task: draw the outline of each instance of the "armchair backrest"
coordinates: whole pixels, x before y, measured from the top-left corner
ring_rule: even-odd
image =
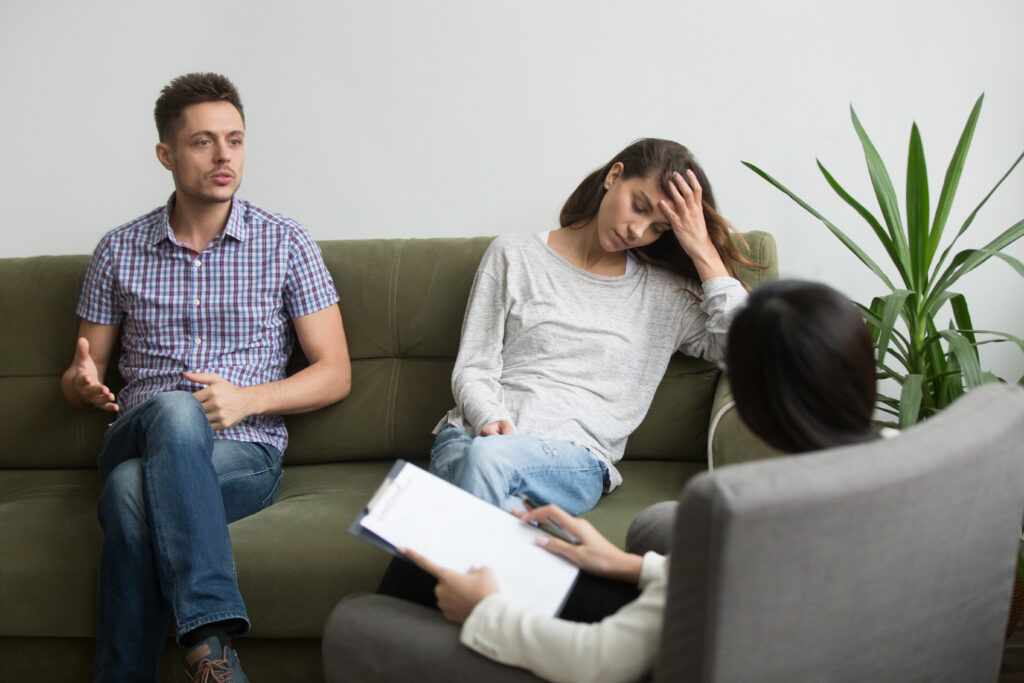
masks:
[[[666,681],[736,681],[995,680],[998,675],[1024,509],[1024,390],[1017,386],[991,385],[972,391],[942,413],[890,440],[722,468],[693,478],[681,495],[673,542],[666,616],[655,679]]]

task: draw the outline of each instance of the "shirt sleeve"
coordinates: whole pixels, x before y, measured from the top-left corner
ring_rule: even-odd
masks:
[[[652,668],[660,640],[667,585],[667,560],[660,555],[649,553],[644,556],[641,574],[641,595],[614,614],[595,624],[578,623],[538,614],[508,602],[499,594],[488,596],[476,606],[462,628],[460,638],[463,644],[481,654],[504,664],[526,668],[538,676],[557,682],[566,681],[622,682],[638,680]]]
[[[339,301],[333,280],[324,263],[320,249],[303,227],[296,224],[292,229],[288,252],[288,264],[283,293],[284,302],[290,316],[294,318],[317,312]]]
[[[678,350],[690,356],[703,358],[710,361],[721,361],[724,357],[728,331],[734,317],[745,304],[748,296],[742,284],[735,278],[723,276],[709,279],[703,283],[703,298],[699,304],[699,311],[684,315],[682,320]]]
[[[123,308],[118,301],[114,272],[111,239],[108,234],[98,244],[89,263],[81,288],[76,312],[79,317],[97,324],[112,325],[120,324],[124,314]]]
[[[467,304],[459,348],[452,376],[452,391],[457,405],[472,434],[478,434],[483,427],[493,422],[512,419],[503,401],[503,389],[500,381],[503,367],[502,356],[506,311],[506,290],[503,277],[497,277],[486,267],[494,260],[490,247],[476,273]]]

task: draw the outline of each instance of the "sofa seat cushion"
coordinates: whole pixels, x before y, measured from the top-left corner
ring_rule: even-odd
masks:
[[[348,534],[347,529],[391,467],[391,462],[370,461],[333,464],[286,466],[275,505],[230,525],[240,587],[248,608],[254,638],[319,638],[331,609],[343,596],[356,591],[373,591],[391,557]],[[0,636],[91,637],[95,628],[97,570],[103,536],[95,512],[100,487],[94,470],[0,470],[0,543],[6,559],[0,566]],[[586,517],[621,546],[630,520],[651,503],[676,497],[686,481],[702,467],[688,462],[626,460],[620,465],[626,484],[604,498]]]
[[[36,636],[81,637],[94,635],[96,614],[97,570],[103,534],[96,516],[99,488],[96,470],[0,470],[0,546],[3,558],[0,569],[0,636]]]

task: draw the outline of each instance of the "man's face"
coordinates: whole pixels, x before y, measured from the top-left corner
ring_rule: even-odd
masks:
[[[162,142],[157,145],[157,155],[161,162],[172,174],[177,194],[200,202],[217,203],[230,201],[241,183],[244,161],[244,123],[238,110],[229,102],[217,101],[190,105],[183,110],[181,126],[176,130],[172,144]]]

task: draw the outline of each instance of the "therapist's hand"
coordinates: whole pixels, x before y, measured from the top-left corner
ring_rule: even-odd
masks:
[[[627,553],[610,542],[587,521],[574,517],[556,505],[550,504],[527,512],[516,509],[511,510],[514,514],[525,522],[543,523],[550,519],[556,522],[581,541],[580,545],[570,544],[547,534],[537,537],[537,543],[556,555],[563,557],[582,569],[596,575],[634,583],[639,583],[642,557],[638,555]]]
[[[445,618],[457,624],[463,623],[478,603],[488,596],[498,592],[498,585],[490,568],[474,568],[465,573],[459,572],[439,566],[418,553],[407,548],[401,548],[397,551],[439,580],[435,591],[438,606]]]

